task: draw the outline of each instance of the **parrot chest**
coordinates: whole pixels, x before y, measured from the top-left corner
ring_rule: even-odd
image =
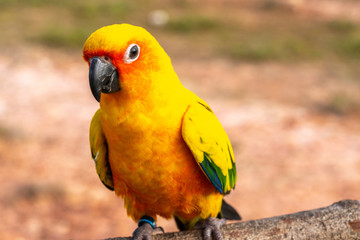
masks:
[[[168,112],[164,111],[148,114],[135,114],[114,127],[102,121],[103,128],[108,144],[108,156],[113,176],[114,186],[116,194],[123,197],[129,215],[137,221],[145,214],[153,216],[158,215],[168,218],[175,214],[187,216],[197,216],[201,208],[208,209],[210,205],[206,199],[215,196],[216,207],[211,210],[212,215],[216,216],[221,199],[219,194],[199,167],[190,150],[182,138],[181,127],[183,114],[186,110],[186,106],[177,108],[178,112]],[[210,212],[205,211],[203,216],[208,216]],[[203,205],[208,207],[200,207]]]
[[[153,198],[158,196],[159,192],[163,195],[171,195],[180,188],[178,179],[183,178],[187,173],[183,169],[191,169],[188,174],[192,174],[194,168],[197,169],[198,167],[190,151],[183,140],[181,134],[181,127],[182,115],[177,116],[171,115],[155,117],[154,114],[150,117],[142,114],[138,114],[124,122],[115,128],[109,129],[104,128],[105,134],[108,141],[109,159],[114,179],[115,189],[119,195],[127,195],[131,194],[145,198]]]

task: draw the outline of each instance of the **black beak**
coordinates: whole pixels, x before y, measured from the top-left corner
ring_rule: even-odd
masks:
[[[108,61],[101,57],[94,57],[90,59],[89,81],[91,90],[94,97],[100,103],[101,93],[113,93],[121,90],[119,83],[119,76],[118,72],[112,63]]]

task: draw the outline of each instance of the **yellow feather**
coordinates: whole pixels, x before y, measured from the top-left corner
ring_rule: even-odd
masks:
[[[90,143],[92,156],[95,162],[96,168],[97,174],[98,172],[99,177],[105,186],[112,190],[114,189],[114,186],[110,167],[107,156],[107,152],[108,152],[106,140],[104,135],[100,121],[101,113],[100,108],[94,115],[90,125]]]
[[[201,164],[204,160],[204,154],[207,154],[212,161],[213,165],[220,169],[223,176],[217,176],[221,179],[222,177],[224,180],[222,188],[224,192],[230,191],[234,186],[236,179],[236,175],[234,180],[230,178],[229,174],[235,170],[234,156],[230,141],[223,127],[210,108],[203,100],[199,99],[193,102],[185,114],[182,127],[182,134],[185,141],[189,147],[198,163]]]
[[[214,162],[221,170],[224,176],[228,176],[228,171],[232,166],[233,153],[230,146],[230,156],[226,156],[218,151],[213,144],[216,138],[223,147],[230,142],[214,114],[205,112],[194,105],[198,102],[205,103],[194,94],[182,86],[173,68],[169,57],[152,35],[144,29],[126,24],[108,26],[98,30],[89,37],[84,46],[84,59],[88,61],[95,56],[108,56],[119,73],[119,84],[122,88],[119,92],[108,94],[101,94],[100,110],[95,114],[91,124],[90,139],[93,154],[96,158],[97,163],[104,167],[97,166],[99,176],[103,181],[106,164],[111,168],[113,183],[116,194],[124,198],[125,205],[128,214],[137,222],[144,214],[154,218],[158,215],[168,218],[174,215],[185,221],[192,221],[195,225],[196,219],[204,219],[210,216],[216,217],[220,210],[223,197],[207,178],[199,166],[200,161],[200,151],[206,151],[214,157]],[[140,46],[140,54],[138,59],[130,64],[124,62],[124,54],[128,46],[134,43]],[[197,119],[195,125],[187,124],[184,130],[183,125],[184,113],[187,117],[192,116]],[[204,137],[206,144],[198,144],[198,133]],[[230,190],[231,186],[228,180],[225,190]],[[205,129],[212,129],[208,133]]]

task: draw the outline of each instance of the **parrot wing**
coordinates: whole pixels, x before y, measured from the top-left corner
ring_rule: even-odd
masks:
[[[92,157],[95,162],[97,174],[104,185],[110,190],[114,190],[113,178],[108,158],[108,150],[107,143],[102,127],[100,119],[101,115],[101,110],[99,109],[94,115],[91,122],[90,127],[90,141],[91,151]]]
[[[199,99],[197,101],[190,105],[184,116],[182,126],[182,135],[184,140],[190,149],[195,159],[207,177],[220,193],[225,194],[229,193],[231,189],[235,187],[236,177],[236,169],[234,156],[230,141],[224,129],[208,105],[203,100]]]

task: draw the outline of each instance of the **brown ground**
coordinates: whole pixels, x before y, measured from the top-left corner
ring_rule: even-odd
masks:
[[[360,101],[360,90],[358,82],[353,81],[341,67],[326,63],[247,63],[215,58],[210,60],[190,60],[182,58],[174,58],[174,66],[183,83],[210,104],[230,136],[236,156],[238,173],[237,187],[226,199],[240,212],[244,220],[267,217],[325,206],[342,199],[360,199],[360,133],[359,114],[349,111],[345,113],[328,103],[331,97],[338,94]],[[81,53],[68,54],[33,46],[29,48],[12,50],[0,56],[0,186],[2,190],[0,196],[0,239],[99,239],[108,237],[130,235],[136,226],[125,214],[122,201],[104,187],[97,177],[90,154],[88,140],[88,129],[90,120],[98,105],[91,95],[87,78],[87,65],[80,59]],[[160,219],[159,223],[167,232],[176,230],[173,221]]]

